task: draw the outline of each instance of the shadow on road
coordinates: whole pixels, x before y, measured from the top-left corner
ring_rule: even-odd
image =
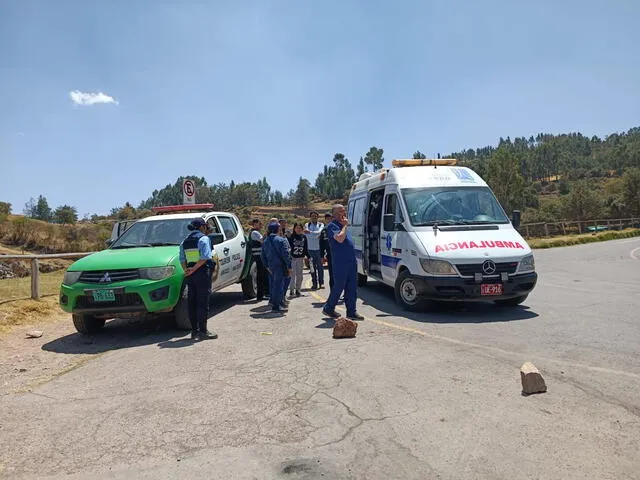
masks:
[[[168,316],[151,316],[147,318],[135,319],[114,319],[107,322],[101,332],[96,334],[86,335],[78,333],[69,334],[44,344],[41,349],[51,352],[69,354],[95,354],[109,351],[146,345],[157,344],[162,348],[173,348],[186,347],[193,344],[189,336],[190,332],[176,329],[172,317]],[[212,297],[209,325],[215,330],[215,316],[234,306],[245,302],[240,292],[217,292]]]
[[[358,296],[363,302],[381,312],[375,316],[379,318],[399,316],[421,323],[481,323],[504,322],[533,319],[539,315],[531,310],[525,304],[515,307],[498,306],[490,302],[459,302],[455,303],[441,302],[428,312],[410,312],[403,309],[396,303],[393,289],[381,283],[369,280],[367,287],[358,287]]]

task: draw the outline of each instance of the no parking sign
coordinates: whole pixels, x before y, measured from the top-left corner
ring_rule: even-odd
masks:
[[[195,184],[193,180],[185,179],[183,182],[183,204],[195,204],[195,195],[196,189]]]

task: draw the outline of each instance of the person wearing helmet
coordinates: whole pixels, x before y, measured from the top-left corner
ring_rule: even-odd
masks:
[[[210,239],[207,235],[211,230],[203,218],[196,218],[186,227],[192,232],[181,242],[179,254],[181,264],[185,272],[188,298],[188,312],[192,330],[190,337],[194,340],[214,339],[218,337],[216,333],[208,330],[207,325],[209,314],[209,300],[211,292],[212,276],[215,265],[213,261],[213,251]]]

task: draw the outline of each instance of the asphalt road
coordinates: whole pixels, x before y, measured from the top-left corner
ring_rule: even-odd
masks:
[[[395,305],[391,289],[375,283],[359,291],[366,320],[359,324],[357,339],[332,340],[331,324],[321,319],[321,291],[292,300],[289,315],[278,319],[264,313],[264,305],[244,301],[234,289],[216,295],[216,315],[209,324],[221,335],[218,340],[194,344],[162,323],[151,333],[147,324],[116,321],[90,340],[75,333],[46,343],[42,348],[63,355],[105,352],[85,364],[27,392],[0,396],[0,478],[178,478],[265,479],[300,478],[369,479],[502,479],[555,478],[624,479],[640,477],[640,238],[539,251],[535,254],[540,283],[523,307],[501,308],[486,304],[442,308],[432,313],[406,314]],[[531,360],[544,374],[549,392],[525,397],[521,395],[519,366]]]

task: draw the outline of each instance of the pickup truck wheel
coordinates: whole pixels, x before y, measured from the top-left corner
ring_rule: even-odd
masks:
[[[84,314],[72,314],[73,323],[76,329],[79,333],[86,334],[90,334],[99,332],[105,324],[105,319],[98,319],[93,316]]]
[[[368,278],[368,277],[369,276],[358,273],[357,276],[357,284],[359,287],[363,287],[366,286]]]
[[[254,261],[251,266],[248,274],[245,279],[241,283],[242,289],[244,296],[248,299],[254,299],[257,295],[257,266]]]
[[[188,312],[188,306],[187,293],[188,285],[183,290],[182,295],[180,299],[176,305],[174,309],[174,315],[176,327],[181,330],[191,330],[191,325]]]
[[[416,279],[412,276],[408,270],[403,270],[399,274],[395,283],[395,297],[398,304],[404,309],[410,311],[424,311],[433,303],[426,300],[419,294],[419,290],[416,283]]]
[[[499,300],[494,301],[495,304],[501,306],[515,306],[519,305],[527,299],[528,295],[527,293],[526,295],[524,295],[512,298],[511,299]]]

